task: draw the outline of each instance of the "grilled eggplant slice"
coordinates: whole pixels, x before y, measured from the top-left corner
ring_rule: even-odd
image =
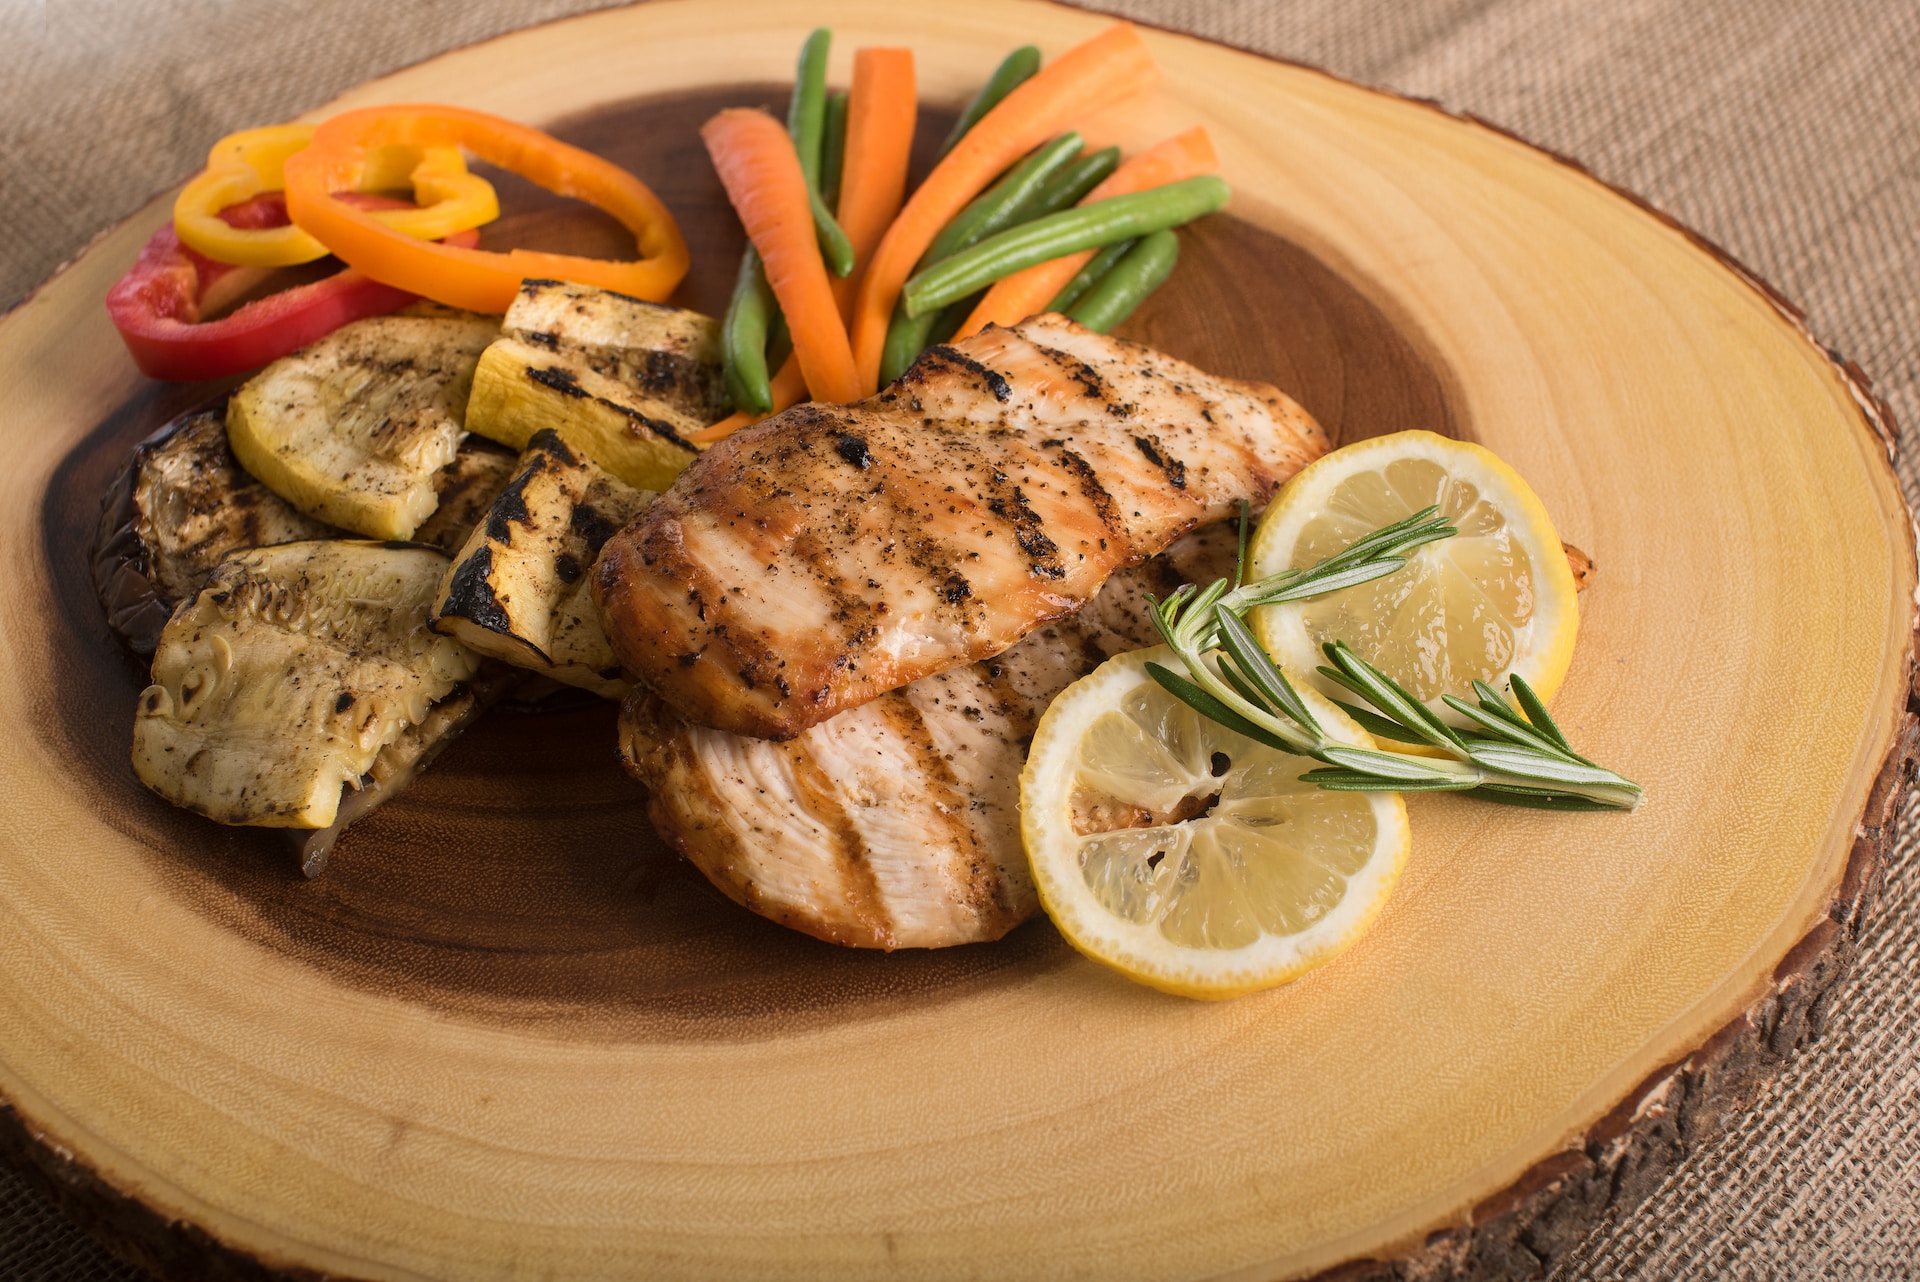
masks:
[[[592,606],[586,573],[606,540],[641,511],[656,494],[626,485],[571,449],[558,433],[545,429],[533,435],[514,475],[446,574],[432,612],[432,626],[476,651],[617,700],[628,687]]]
[[[269,365],[234,394],[228,405],[227,428],[232,451],[246,470],[306,515],[362,535],[385,539],[409,539],[438,505],[435,476],[453,461],[462,438],[474,367],[480,353],[500,332],[492,317],[444,313],[433,315],[395,315],[352,322],[301,351]]]
[[[297,511],[240,468],[228,448],[222,407],[186,414],[133,449],[128,463],[105,500],[93,564],[95,584],[113,629],[138,656],[151,656],[173,605],[195,594],[219,561],[235,548],[336,536],[340,532]]]
[[[228,446],[224,403],[184,415],[136,446],[105,499],[92,564],[95,585],[111,627],[137,656],[150,658],[173,606],[195,594],[223,557],[238,549],[308,539],[344,537],[344,532],[300,513],[239,467]],[[472,437],[462,442],[454,462],[434,477],[440,503],[415,538],[454,555],[513,471],[518,456],[491,442]]]
[[[427,615],[448,562],[443,553],[421,545],[328,539],[240,551],[223,560],[196,598],[173,613],[154,656],[152,684],[139,696],[131,757],[141,782],[167,800],[225,824],[324,829],[338,818],[343,788],[357,786],[385,749],[428,721],[435,706],[475,675],[481,661],[469,649],[427,627]]]
[[[696,453],[684,437],[725,415],[717,322],[702,315],[583,286],[547,281],[527,281],[506,317],[501,338],[486,349],[476,370],[467,415],[468,430],[522,450],[536,432],[550,428],[615,477],[638,489],[663,490]]]

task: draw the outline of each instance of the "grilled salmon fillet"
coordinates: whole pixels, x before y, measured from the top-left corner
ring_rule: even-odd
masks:
[[[635,523],[606,544],[594,569],[594,595],[615,654],[632,674],[692,722],[751,736],[783,740],[921,677],[1001,653],[1037,625],[1075,612],[1120,568],[1158,552],[1192,527],[1229,516],[1242,498],[1262,505],[1277,486],[1326,449],[1325,432],[1274,387],[1214,377],[1150,349],[1094,333],[1051,313],[927,351],[904,377],[875,397],[847,406],[805,404],[727,439],[697,459]]]
[[[650,815],[659,834],[732,899],[774,921],[830,942],[865,948],[938,947],[997,939],[1039,909],[1018,827],[1019,776],[1037,719],[1059,691],[1115,653],[1156,643],[1145,596],[1231,573],[1236,539],[1231,523],[1199,530],[1141,565],[1121,569],[1080,613],[1041,626],[994,659],[938,672],[867,702],[781,743],[689,724],[642,688],[624,703],[619,734],[623,765],[650,790]]]

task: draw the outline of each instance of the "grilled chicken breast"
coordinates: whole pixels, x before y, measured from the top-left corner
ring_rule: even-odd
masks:
[[[1117,569],[1158,552],[1193,526],[1229,516],[1241,498],[1262,505],[1275,488],[1327,447],[1324,431],[1276,388],[1213,377],[1179,361],[1048,314],[928,351],[903,378],[875,397],[849,406],[803,405],[725,440],[695,461],[664,495],[602,550],[592,582],[606,632],[622,665],[693,723],[781,740],[930,674],[1000,653],[1038,625],[1078,611]]]
[[[1232,572],[1234,528],[1226,523],[1196,532],[1142,565],[1121,569],[1080,613],[1042,626],[996,658],[934,674],[825,721],[782,743],[688,724],[645,690],[635,690],[623,708],[620,737],[623,764],[650,790],[650,815],[658,832],[728,896],[763,916],[830,942],[866,948],[937,947],[996,939],[1039,908],[1020,837],[1017,790],[1028,742],[1041,713],[1062,689],[1115,653],[1155,643],[1145,597]]]

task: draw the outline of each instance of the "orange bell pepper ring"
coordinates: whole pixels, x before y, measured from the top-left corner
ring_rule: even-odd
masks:
[[[317,127],[312,145],[285,161],[286,202],[291,219],[349,265],[375,280],[453,306],[480,312],[505,313],[526,278],[556,279],[610,289],[649,301],[663,301],[686,275],[690,256],[676,221],[654,192],[621,167],[530,127],[479,111],[440,105],[406,105],[348,110]],[[332,194],[357,189],[376,148],[460,146],[483,161],[520,175],[556,194],[583,200],[613,216],[634,235],[640,257],[622,263],[518,248],[504,253],[460,248],[407,236]]]
[[[272,228],[236,227],[219,217],[220,212],[263,194],[282,190],[285,160],[311,144],[313,125],[285,124],[240,131],[222,138],[210,151],[207,168],[183,187],[174,205],[174,229],[181,243],[210,259],[224,264],[267,267],[296,265],[323,258],[329,251],[317,239],[291,223]],[[436,239],[483,225],[498,216],[498,200],[492,185],[468,171],[458,147],[397,147],[372,153],[358,190],[370,192],[412,188],[418,206],[377,212],[373,216],[412,236]]]

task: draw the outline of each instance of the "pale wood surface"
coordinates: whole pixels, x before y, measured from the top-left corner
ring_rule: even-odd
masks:
[[[1509,457],[1598,566],[1575,666],[1556,709],[1577,741],[1650,788],[1633,818],[1528,816],[1420,798],[1414,862],[1380,925],[1350,956],[1286,990],[1222,1007],[1184,1005],[1043,952],[924,1002],[889,1001],[887,971],[866,967],[873,995],[826,1018],[713,1020],[700,1037],[555,1001],[548,1016],[431,999],[402,972],[373,983],[246,929],[180,871],[174,824],[96,804],[68,783],[125,754],[52,701],[77,659],[51,643],[41,497],[84,434],[142,394],[96,302],[163,211],[147,210],[0,326],[0,375],[25,392],[6,428],[15,465],[0,483],[13,589],[1,614],[11,747],[0,763],[12,813],[0,860],[0,1091],[36,1129],[130,1194],[256,1257],[361,1275],[730,1273],[779,1261],[794,1277],[1059,1271],[1100,1277],[1297,1272],[1399,1247],[1506,1186],[1759,997],[1776,965],[1826,912],[1904,700],[1913,579],[1912,541],[1884,450],[1847,382],[1770,302],[1674,229],[1519,143],[1421,107],[1175,37],[1154,37],[1167,89],[1101,131],[1134,144],[1204,119],[1220,141],[1239,216],[1308,251],[1371,302],[1437,377],[1453,427]],[[860,42],[914,44],[926,97],[958,98],[1021,30],[1056,51],[1100,25],[1086,16],[1001,2],[898,26],[890,5],[841,4],[806,13],[743,2],[726,13],[667,4],[583,19],[444,58],[356,92],[349,101],[441,97],[543,122],[649,90],[781,79],[807,25],[838,29],[837,71]],[[1143,336],[1195,355],[1194,325],[1258,326],[1299,301],[1263,292],[1206,315],[1149,314]],[[1325,360],[1270,373],[1284,386]]]

